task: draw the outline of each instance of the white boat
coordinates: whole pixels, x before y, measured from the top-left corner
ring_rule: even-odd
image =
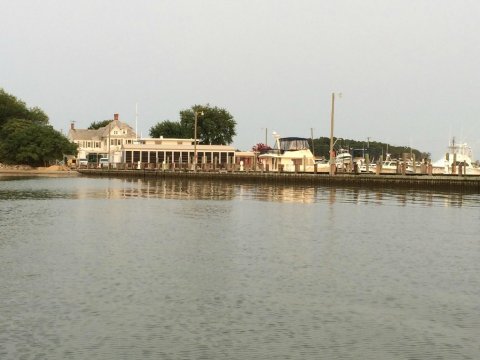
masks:
[[[384,161],[383,162],[382,160],[380,173],[383,174],[398,174],[402,173],[402,167],[403,161],[401,161],[396,159],[392,159],[390,154],[387,153]],[[415,173],[414,169],[413,162],[407,159],[406,164],[405,173],[407,174],[411,174]],[[418,164],[418,169],[420,169],[420,164]]]
[[[466,144],[468,143],[456,143],[453,137],[443,158],[437,161],[432,164],[433,173],[440,174],[458,174],[461,168],[462,173],[468,175],[480,175],[480,168],[472,161],[473,155],[471,147]]]
[[[320,162],[316,160],[310,149],[308,139],[299,137],[288,137],[282,138],[274,132],[275,144],[274,148],[266,153],[259,155],[259,159],[265,170],[268,166],[269,171],[298,172],[314,172],[316,167],[318,172],[329,172],[329,164],[324,162]]]
[[[350,172],[355,170],[355,165],[359,172],[364,172],[375,173],[375,164],[371,162],[367,165],[366,154],[367,150],[363,149],[353,149],[351,153],[347,149],[340,148],[337,152],[335,159],[335,162],[337,170],[338,171]]]
[[[344,171],[350,171],[352,162],[352,156],[349,152],[348,150],[340,148],[337,152],[335,158],[335,162],[337,170]]]
[[[381,165],[381,168],[380,173],[385,174],[395,174],[400,171],[399,168],[399,164],[397,160],[388,159],[384,161],[383,161]]]
[[[374,173],[376,170],[376,165],[372,159],[367,160],[368,156],[369,157],[368,153],[368,149],[367,149],[361,148],[363,149],[352,149],[352,160],[359,170],[359,171],[364,173],[366,172],[370,173]]]

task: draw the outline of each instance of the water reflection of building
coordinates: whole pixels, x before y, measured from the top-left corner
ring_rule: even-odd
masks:
[[[210,200],[229,200],[234,198],[234,186],[230,183],[214,182],[185,180],[159,179],[134,179],[129,178],[125,179],[118,179],[118,181],[108,183],[111,185],[106,192],[106,197],[110,199],[149,198],[191,200],[197,199]]]

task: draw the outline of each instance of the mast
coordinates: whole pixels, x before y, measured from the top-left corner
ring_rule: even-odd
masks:
[[[136,138],[138,141],[138,102],[136,103],[136,107],[135,124],[135,130]]]

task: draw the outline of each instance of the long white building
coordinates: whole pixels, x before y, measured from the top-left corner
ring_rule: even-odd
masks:
[[[157,138],[138,138],[134,130],[127,124],[119,120],[119,115],[114,113],[114,119],[106,126],[96,130],[76,129],[73,122],[68,134],[69,139],[78,145],[78,153],[77,158],[86,158],[90,164],[98,164],[99,158],[108,158],[113,167],[119,164],[141,164],[151,166],[158,166],[166,164],[175,164],[180,165],[193,164],[195,156],[199,165],[205,164],[226,165],[235,163],[235,148],[227,145],[195,145],[195,139]]]

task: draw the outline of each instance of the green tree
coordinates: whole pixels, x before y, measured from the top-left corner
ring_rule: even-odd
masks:
[[[231,114],[225,108],[211,107],[208,103],[207,105],[195,105],[188,109],[180,111],[180,122],[174,122],[167,120],[157,124],[150,129],[150,136],[155,137],[161,137],[159,136],[178,138],[194,138],[195,113],[197,113],[197,138],[201,144],[205,144],[226,145],[232,143],[233,138],[236,134],[235,126],[236,122]]]
[[[0,130],[0,137],[2,140],[0,143],[0,158],[3,162],[11,164],[26,164],[36,166],[45,166],[58,159],[62,159],[64,154],[75,154],[77,150],[77,146],[69,141],[66,137],[49,125],[35,123],[29,120],[21,119],[10,119],[4,124]]]
[[[93,130],[95,130],[109,125],[109,123],[113,120],[102,120],[104,121],[92,122],[88,128],[88,129]]]
[[[27,108],[26,104],[23,101],[19,100],[14,96],[5,92],[3,89],[0,89],[0,127],[7,121],[14,118],[19,119],[25,119],[34,122],[38,123],[47,124],[49,119],[47,115],[43,111],[37,107]]]
[[[175,122],[166,120],[151,127],[149,133],[151,137],[158,138],[162,136],[166,138],[186,138],[185,130],[179,122]]]
[[[69,141],[65,136],[48,125],[48,117],[39,107],[28,108],[24,102],[0,89],[0,162],[12,164],[25,164],[37,166],[42,165],[46,165],[58,159],[62,159],[63,155],[76,153],[77,146]]]
[[[200,105],[192,105],[191,109],[187,109],[180,112],[181,123],[187,132],[187,136],[194,138],[194,123],[195,111],[197,114],[197,137],[201,144],[205,144],[226,145],[232,143],[233,138],[236,134],[235,125],[236,127],[236,122],[231,114],[226,109],[211,106],[208,104],[204,106]]]

